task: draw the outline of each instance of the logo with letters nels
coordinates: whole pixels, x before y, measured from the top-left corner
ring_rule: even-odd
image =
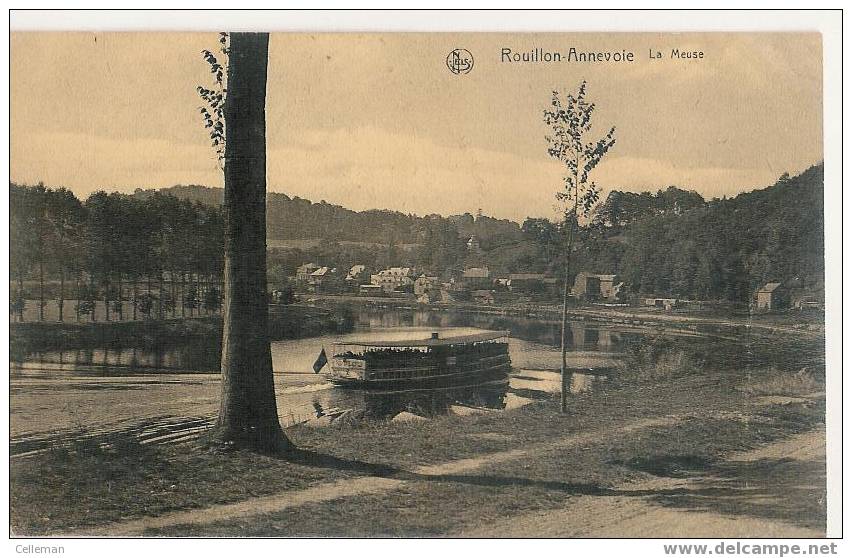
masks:
[[[468,73],[473,69],[474,61],[472,54],[467,49],[460,49],[456,48],[450,52],[446,59],[446,65],[451,72],[456,75]]]

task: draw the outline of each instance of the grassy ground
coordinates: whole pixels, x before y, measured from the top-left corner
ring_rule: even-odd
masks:
[[[130,518],[164,514],[172,510],[198,508],[306,487],[337,479],[370,475],[413,480],[392,492],[303,505],[278,513],[205,525],[175,526],[145,533],[151,535],[320,535],[331,536],[406,535],[438,535],[524,512],[557,508],[574,495],[613,495],[622,483],[658,476],[725,474],[732,481],[766,473],[759,468],[733,471],[721,456],[820,427],[824,420],[824,402],[820,398],[784,405],[758,405],[759,393],[802,388],[799,380],[788,386],[778,377],[788,374],[769,369],[744,374],[726,373],[662,377],[616,379],[604,390],[572,398],[569,415],[558,414],[558,400],[547,400],[511,411],[466,417],[450,416],[414,423],[366,422],[321,429],[294,427],[287,432],[302,450],[288,457],[208,453],[200,445],[144,446],[119,440],[110,447],[78,446],[11,461],[11,513],[13,532],[20,535],[56,534]],[[421,477],[411,474],[412,468],[518,448],[539,448],[529,458],[487,465],[469,474]],[[771,507],[788,522],[819,527],[824,521],[824,489],[796,494],[796,505]],[[616,428],[652,417],[677,417],[665,425],[618,435]],[[574,434],[591,434],[580,448],[547,450],[546,442]],[[702,499],[700,505],[723,506],[726,513],[762,513],[751,504],[733,508],[723,495]],[[698,504],[682,494],[658,494],[663,505],[688,509]],[[779,483],[796,472],[773,466]]]

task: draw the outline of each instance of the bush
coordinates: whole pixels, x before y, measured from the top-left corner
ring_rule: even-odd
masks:
[[[628,350],[628,356],[623,362],[620,375],[629,377],[633,380],[652,380],[681,377],[690,373],[703,366],[701,362],[676,343],[673,339],[666,337],[653,337],[636,344]]]
[[[779,371],[775,366],[765,369],[749,371],[747,381],[738,389],[749,395],[772,395],[801,396],[824,390],[824,375],[808,368],[802,368],[796,372],[788,371]]]

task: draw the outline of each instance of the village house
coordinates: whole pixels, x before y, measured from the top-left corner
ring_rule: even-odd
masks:
[[[372,284],[381,286],[384,292],[389,293],[404,287],[413,286],[414,281],[411,268],[407,267],[391,267],[370,276]]]
[[[755,309],[763,311],[769,311],[781,309],[786,307],[785,292],[781,282],[768,282],[755,293]]]
[[[332,290],[335,282],[339,283],[339,279],[337,276],[337,269],[323,266],[311,273],[308,278],[308,285],[316,292]]]
[[[491,282],[489,270],[487,267],[475,267],[471,268],[468,268],[463,271],[460,281],[461,286],[466,290],[472,290],[489,289],[491,286]]]
[[[678,308],[682,306],[682,302],[678,299],[674,298],[644,298],[644,305],[663,309],[669,311]]]
[[[420,304],[430,304],[442,301],[442,295],[440,289],[434,289],[425,291],[417,295],[417,302]]]
[[[441,286],[439,278],[435,276],[428,276],[422,273],[414,282],[414,295],[419,296],[434,291],[439,291]]]
[[[508,276],[504,276],[500,277],[494,277],[492,284],[495,289],[503,291],[510,291],[510,280]]]
[[[496,297],[494,292],[490,290],[486,290],[476,290],[471,293],[471,299],[475,302],[481,304],[494,304],[496,301]]]
[[[373,284],[361,284],[358,288],[358,294],[366,296],[381,296],[385,293],[381,285]]]
[[[545,287],[544,281],[546,276],[542,273],[515,273],[509,275],[508,283],[508,287],[511,292],[519,294],[524,293],[522,294],[540,293],[544,291]]]
[[[307,284],[309,282],[311,274],[321,267],[314,263],[305,263],[297,268],[296,275],[296,281],[298,282]]]
[[[370,274],[365,265],[357,264],[351,267],[344,280],[348,289],[352,291],[357,291],[360,284],[368,283],[370,278]]]
[[[559,278],[546,276],[543,280],[544,288],[546,294],[553,296],[561,294],[564,283]]]
[[[467,242],[467,249],[471,252],[478,253],[480,250],[480,245],[478,240],[475,235],[471,235]]]
[[[602,301],[616,302],[621,300],[624,295],[624,283],[619,280],[617,275],[611,274],[594,274],[583,271],[576,275],[572,292],[575,297],[582,300],[593,301],[604,300]]]

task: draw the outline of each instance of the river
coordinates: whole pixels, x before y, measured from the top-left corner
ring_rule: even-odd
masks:
[[[545,321],[468,313],[381,309],[357,309],[354,333],[272,342],[273,367],[280,420],[286,426],[298,423],[321,426],[340,420],[369,420],[416,415],[424,417],[449,413],[465,415],[515,408],[559,393],[560,331],[558,324]],[[213,422],[219,401],[218,365],[220,346],[217,339],[202,338],[186,343],[149,347],[107,347],[36,352],[11,365],[11,455],[26,455],[75,438],[89,438],[106,442],[113,436],[131,434],[144,443],[174,442],[195,436]],[[437,331],[443,338],[484,330],[510,330],[511,336],[509,349],[514,371],[508,381],[433,390],[409,390],[391,393],[336,388],[311,370],[321,349],[335,342],[355,339],[382,340],[422,339]],[[632,349],[661,333],[606,324],[572,322],[569,333],[569,365],[574,371],[569,380],[571,395],[579,397],[606,382]],[[785,354],[770,343],[691,333],[676,334],[668,332],[665,337],[675,337],[702,359],[750,359],[762,362]],[[793,347],[789,350],[801,357],[801,349]]]

